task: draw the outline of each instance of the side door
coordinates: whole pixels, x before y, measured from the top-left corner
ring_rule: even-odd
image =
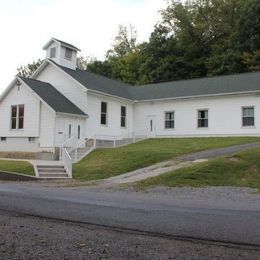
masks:
[[[148,137],[152,138],[156,136],[156,116],[154,115],[150,115],[146,117],[146,129]]]

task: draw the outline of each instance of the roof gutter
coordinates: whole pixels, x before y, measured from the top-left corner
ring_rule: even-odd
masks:
[[[134,100],[134,103],[145,102],[163,101],[168,100],[175,100],[192,99],[213,97],[230,96],[242,95],[251,94],[260,94],[260,90],[255,90],[253,91],[247,91],[235,92],[225,93],[202,95],[192,96],[174,97],[164,98],[158,99],[154,99],[138,100]]]

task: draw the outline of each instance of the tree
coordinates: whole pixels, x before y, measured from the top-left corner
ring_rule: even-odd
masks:
[[[241,16],[238,25],[239,41],[241,45],[241,49],[246,52],[253,52],[257,50],[260,50],[260,1],[258,0],[248,0],[250,1],[245,1],[246,3],[241,13]]]
[[[38,61],[30,63],[24,66],[19,67],[17,70],[19,76],[25,77],[29,77],[39,68],[43,61],[43,60],[38,59]]]
[[[260,71],[260,50],[256,50],[256,51],[251,53],[247,52],[246,51],[243,55],[243,59],[244,63],[248,66],[249,70],[254,72],[259,71]]]
[[[111,49],[107,51],[107,58],[120,57],[124,57],[128,55],[128,54],[136,51],[137,47],[137,33],[133,26],[131,25],[128,27],[121,25],[119,25],[118,33],[115,38]]]

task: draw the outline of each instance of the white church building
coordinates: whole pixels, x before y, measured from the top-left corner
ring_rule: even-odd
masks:
[[[221,136],[260,136],[260,73],[250,73],[199,79],[177,81],[139,86],[133,86],[82,70],[77,68],[77,54],[80,50],[71,44],[52,38],[43,48],[46,52],[46,59],[30,78],[16,77],[1,95],[0,100],[0,151],[53,152],[65,143],[74,138],[78,144],[96,136],[104,140],[118,140],[143,134],[149,137],[198,137]]]

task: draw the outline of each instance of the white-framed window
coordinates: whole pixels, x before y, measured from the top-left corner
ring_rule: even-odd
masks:
[[[253,106],[251,107],[242,107],[242,125],[243,127],[250,126],[254,126],[255,124],[254,112],[254,108]]]
[[[73,59],[72,58],[72,55],[73,51],[71,49],[67,48],[65,48],[65,58],[69,60]]]
[[[7,138],[5,137],[1,137],[1,142],[6,142],[7,140]]]
[[[79,124],[78,126],[78,139],[80,139],[81,135],[81,128]]]
[[[107,125],[107,103],[102,101],[101,104],[101,117],[100,121],[101,125]]]
[[[174,111],[168,111],[170,112],[165,112],[165,129],[173,129],[175,126],[174,118],[175,114]]]
[[[198,128],[208,128],[208,109],[204,109],[202,110],[198,110]]]
[[[69,124],[69,131],[68,132],[69,138],[71,138],[72,130],[72,126],[73,125]]]
[[[50,58],[55,58],[56,56],[56,49],[58,48],[54,47],[50,49]]]
[[[24,105],[15,105],[11,106],[11,129],[14,130],[19,129],[23,129],[24,127]]]
[[[127,115],[126,106],[121,106],[121,127],[126,127],[126,123]]]

